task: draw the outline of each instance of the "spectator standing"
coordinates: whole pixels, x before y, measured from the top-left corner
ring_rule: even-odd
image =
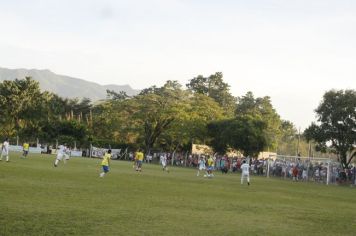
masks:
[[[246,160],[244,160],[242,165],[241,166],[242,171],[241,180],[241,184],[243,184],[245,177],[247,180],[247,184],[250,185],[249,171],[250,167],[249,164],[246,163]]]
[[[6,158],[6,162],[9,162],[9,143],[8,138],[5,138],[5,139],[2,145],[2,151],[1,153],[0,160],[1,162],[4,156]]]

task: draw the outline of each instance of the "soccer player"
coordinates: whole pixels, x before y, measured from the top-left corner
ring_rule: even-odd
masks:
[[[60,161],[62,160],[66,152],[66,148],[67,149],[65,145],[67,145],[65,144],[63,145],[59,145],[57,152],[57,156],[55,161],[54,163],[54,167],[57,167],[59,162]]]
[[[107,153],[104,154],[103,159],[101,163],[101,167],[102,165],[103,172],[101,172],[99,176],[102,177],[104,177],[107,172],[108,174],[109,170],[109,165],[111,157],[111,151],[110,148],[107,152]]]
[[[206,170],[206,162],[204,156],[202,156],[204,155],[200,156],[200,158],[198,162],[198,169],[197,176],[201,175],[200,174],[200,171],[205,170]]]
[[[142,170],[142,164],[144,157],[143,151],[142,153],[140,149],[138,149],[138,150],[135,154],[136,167],[136,171],[137,171],[141,172]]]
[[[6,162],[9,162],[9,145],[8,138],[5,138],[5,139],[2,145],[2,150],[0,158],[0,161],[2,161],[3,157],[6,157]]]
[[[246,160],[244,160],[242,165],[241,166],[242,171],[241,178],[241,184],[243,184],[244,180],[244,178],[247,178],[247,184],[250,185],[249,172],[249,168],[250,168],[249,164],[246,163]]]
[[[208,159],[208,165],[207,172],[208,172],[207,176],[211,178],[212,177],[214,177],[213,172],[212,174],[214,167],[214,161],[212,157],[210,156]]]
[[[162,170],[165,171],[167,171],[169,174],[169,171],[167,165],[167,155],[164,153],[160,155],[160,161],[162,166]]]
[[[69,160],[71,151],[70,148],[71,147],[66,147],[65,151],[63,155],[64,160],[64,164],[67,164],[65,163]]]
[[[25,142],[23,144],[23,153],[22,158],[26,158],[29,152],[29,143]]]

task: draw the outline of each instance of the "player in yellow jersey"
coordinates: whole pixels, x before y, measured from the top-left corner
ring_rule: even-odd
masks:
[[[23,153],[22,157],[25,158],[26,158],[29,152],[29,143],[25,142],[23,144]]]
[[[214,169],[214,161],[212,157],[211,156],[209,157],[207,163],[208,161],[208,165],[207,172],[208,172],[207,177],[210,177],[208,178],[214,177],[213,173],[212,173]]]
[[[109,165],[111,157],[111,152],[110,148],[107,152],[107,153],[104,154],[103,159],[101,163],[101,164],[103,171],[104,172],[100,173],[100,177],[104,177],[107,172],[108,174],[109,170]]]
[[[144,156],[143,152],[139,149],[138,150],[135,154],[136,167],[136,171],[137,171],[141,172],[142,170],[142,164],[144,157]]]

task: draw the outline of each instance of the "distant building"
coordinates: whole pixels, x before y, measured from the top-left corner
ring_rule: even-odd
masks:
[[[275,159],[275,158],[277,155],[277,153],[273,152],[260,152],[258,156],[258,159],[265,159],[270,158]]]
[[[213,155],[214,153],[213,149],[209,146],[207,145],[197,144],[193,144],[192,147],[192,154],[199,155]],[[232,158],[233,157],[243,158],[243,154],[239,151],[233,149],[229,149],[226,153],[227,156]],[[266,159],[272,157],[276,157],[277,154],[273,152],[260,152],[258,156],[258,159]]]
[[[199,155],[212,155],[214,154],[212,148],[210,146],[206,145],[196,144],[192,144],[192,154]]]

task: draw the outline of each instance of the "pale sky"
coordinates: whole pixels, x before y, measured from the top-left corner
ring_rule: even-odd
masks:
[[[332,89],[356,89],[356,1],[350,0],[164,0],[134,0],[128,1],[108,0],[0,0],[0,67],[36,69],[48,69],[56,73],[84,79],[102,84],[128,84],[138,90],[154,85],[162,86],[166,80],[177,80],[184,85],[191,79],[200,74],[207,76],[218,71],[223,72],[225,81],[231,85],[231,91],[234,96],[241,96],[250,90],[257,96],[270,96],[274,107],[283,119],[289,120],[302,130],[315,120],[314,110],[318,105],[325,91]]]

